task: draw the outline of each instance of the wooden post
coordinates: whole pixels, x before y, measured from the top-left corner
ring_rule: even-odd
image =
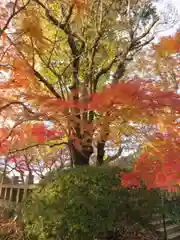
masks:
[[[164,192],[161,192],[161,197],[162,211],[163,211],[162,214],[163,225],[164,231],[164,240],[168,240],[167,237],[166,221],[166,215],[164,209],[164,203],[165,197],[163,196],[165,196]]]
[[[27,194],[28,187],[29,183],[29,174],[26,178],[26,179],[24,187],[23,200],[26,198]]]
[[[28,184],[33,184],[34,182],[34,175],[30,174],[28,176]]]
[[[4,200],[6,200],[7,191],[7,187],[6,186],[4,196]]]
[[[19,182],[19,176],[13,176],[12,179],[12,184],[13,184],[17,185]]]
[[[0,197],[2,194],[2,179],[0,182]]]
[[[20,192],[20,188],[17,188],[16,201],[16,203],[19,203],[19,198]]]
[[[8,159],[6,158],[4,159],[5,163],[4,161],[5,165],[3,172],[1,176],[0,183],[0,195],[1,197],[2,186],[4,182],[4,178],[6,174],[7,164]],[[6,194],[5,193],[5,195],[6,195]]]
[[[13,188],[11,186],[10,190],[10,193],[8,203],[11,203],[12,194]]]

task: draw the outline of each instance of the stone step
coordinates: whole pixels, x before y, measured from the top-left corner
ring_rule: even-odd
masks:
[[[176,224],[170,224],[166,226],[167,235],[169,235],[177,232],[180,231],[180,226]],[[162,228],[157,228],[156,230],[159,235],[163,235],[164,233],[164,227],[160,227]]]
[[[152,216],[154,219],[161,218],[161,216],[158,212],[157,214],[153,214]]]
[[[157,229],[162,227],[163,225],[163,220],[162,219],[160,220],[155,220],[151,221],[151,225],[152,225]],[[171,219],[167,218],[165,220],[166,224],[170,223],[169,224],[171,223]]]
[[[167,236],[168,240],[180,240],[180,231],[178,232],[176,232],[169,235],[168,234],[168,238]]]
[[[153,214],[152,216],[153,220],[157,220],[161,221],[162,219],[162,215],[160,214]],[[166,218],[168,218],[167,216]]]
[[[180,240],[180,225],[174,224],[173,224],[171,219],[170,218],[166,218],[165,220],[166,224],[167,238],[169,240]],[[153,217],[153,221],[151,222],[152,226],[156,229],[156,231],[159,236],[159,237],[163,237],[164,233],[163,220],[161,215],[159,214],[154,214]]]

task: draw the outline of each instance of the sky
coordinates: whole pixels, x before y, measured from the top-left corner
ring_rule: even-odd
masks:
[[[179,21],[175,24],[177,25],[172,26],[168,29],[164,31],[162,31],[156,34],[158,38],[159,37],[170,35],[176,32],[177,28],[180,28],[180,5],[180,0],[160,0],[160,3],[157,3],[157,4],[159,11],[166,12],[169,10],[168,4],[172,5],[173,8],[174,6],[173,13],[177,11],[177,14],[179,14],[179,16],[176,17],[179,19]],[[171,14],[170,14],[169,18],[170,17],[172,18],[176,16]],[[168,18],[167,20],[169,20]]]

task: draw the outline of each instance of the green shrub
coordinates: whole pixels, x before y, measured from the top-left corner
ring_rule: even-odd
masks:
[[[22,211],[22,216],[26,237],[26,239],[51,240],[55,239],[82,240],[88,240],[97,239],[99,235],[111,232],[120,227],[120,223],[125,221],[129,224],[136,223],[144,224],[148,222],[158,200],[155,192],[148,192],[142,189],[132,191],[125,189],[114,190],[115,187],[120,185],[120,170],[116,168],[106,168],[84,167],[82,168],[77,168],[64,171],[56,171],[48,175],[42,183],[39,189],[37,190],[28,198]]]

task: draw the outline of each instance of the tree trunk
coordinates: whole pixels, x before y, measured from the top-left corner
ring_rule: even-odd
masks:
[[[97,145],[97,165],[102,165],[104,160],[105,148],[105,141],[100,141],[102,142],[98,142]]]
[[[110,112],[107,112],[105,117],[104,119],[104,123],[102,124],[101,135],[101,141],[97,143],[97,165],[102,165],[104,160],[105,148],[105,144],[110,132],[109,128],[109,124],[108,117],[110,116]],[[116,84],[118,83],[120,78],[124,75],[125,71],[125,65],[124,61],[119,63],[115,72],[113,76],[112,83],[112,84]]]
[[[71,158],[74,166],[90,165],[89,164],[89,159],[93,151],[92,142],[92,138],[88,144],[89,145],[83,145],[81,151],[77,149],[73,143],[73,141],[72,140],[70,145]],[[104,122],[102,125],[101,134],[101,139],[97,144],[97,165],[102,165],[104,160],[105,148],[105,144],[107,139],[109,135],[109,121],[105,121],[110,115],[109,111],[108,113],[107,111],[106,116]],[[125,66],[124,62],[120,62],[114,74],[112,82],[114,84],[118,83],[120,78],[124,75],[125,70]],[[79,139],[83,139],[83,135],[82,137],[80,131],[80,127],[78,124],[75,128],[76,135]],[[90,114],[90,119],[92,122],[93,118],[93,111],[91,111]],[[77,118],[81,119],[79,111],[77,111],[76,116]],[[78,96],[74,96],[74,100],[75,102],[78,100]]]
[[[69,147],[71,156],[71,160],[72,160],[74,166],[85,166],[89,165],[89,159],[91,155],[93,152],[93,147],[89,145],[80,146],[83,148],[81,150],[77,148],[71,139],[69,142]]]

